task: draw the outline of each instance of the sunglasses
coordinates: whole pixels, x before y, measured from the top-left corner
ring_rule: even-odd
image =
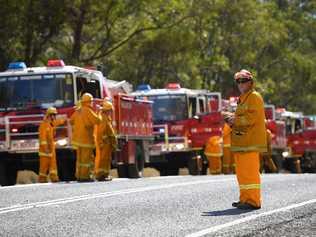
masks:
[[[238,80],[235,82],[238,84],[240,84],[246,83],[252,80],[246,78],[242,78]]]

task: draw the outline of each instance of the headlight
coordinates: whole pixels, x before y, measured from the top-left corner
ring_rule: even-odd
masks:
[[[165,129],[164,128],[160,128],[159,131],[160,133],[164,133],[165,131]]]
[[[181,150],[184,149],[185,145],[184,147],[184,144],[176,144],[176,146],[175,146],[177,150]]]
[[[289,156],[289,152],[288,151],[284,151],[283,153],[282,151],[282,155],[284,158]]]
[[[56,142],[59,146],[65,146],[69,143],[68,142],[66,138],[62,139],[61,139]]]

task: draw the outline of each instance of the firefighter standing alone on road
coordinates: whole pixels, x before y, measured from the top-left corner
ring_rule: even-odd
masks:
[[[115,151],[117,144],[117,140],[115,132],[112,126],[112,121],[111,114],[113,110],[113,106],[111,102],[107,100],[104,100],[101,113],[102,118],[102,122],[96,126],[96,148],[95,171],[95,176],[98,181],[109,181],[113,179],[110,175],[111,164],[112,156],[112,152]]]
[[[44,183],[48,182],[48,175],[52,183],[53,182],[58,182],[59,180],[57,168],[56,158],[55,145],[54,137],[55,133],[55,127],[66,122],[62,119],[56,120],[57,108],[51,107],[47,109],[44,119],[41,123],[39,127],[39,155],[40,159],[39,176],[38,180],[40,183]]]
[[[216,175],[217,174],[221,174],[222,170],[222,164],[221,157],[223,153],[222,150],[222,138],[219,136],[213,136],[208,139],[208,140],[205,147],[204,153],[206,156],[208,160],[208,162],[210,174]]]
[[[70,122],[73,127],[72,144],[76,152],[76,177],[78,181],[83,182],[93,181],[91,178],[92,170],[94,162],[94,156],[93,151],[95,147],[94,139],[93,134],[94,129],[94,125],[101,123],[101,117],[94,112],[92,106],[93,96],[88,93],[84,93],[82,96],[80,105],[70,118]]]
[[[246,70],[242,70],[235,74],[234,78],[241,93],[235,114],[229,118],[228,122],[232,128],[232,139],[231,150],[233,151],[236,165],[236,172],[240,193],[239,201],[232,203],[233,206],[242,209],[257,209],[261,208],[261,195],[260,166],[259,153],[267,151],[265,120],[264,103],[260,94],[254,90],[254,83],[252,74]]]

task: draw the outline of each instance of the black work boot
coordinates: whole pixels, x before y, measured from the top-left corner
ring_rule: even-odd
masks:
[[[245,203],[240,203],[236,206],[238,209],[247,210],[256,210],[261,208],[262,207],[258,207],[251,204]]]
[[[242,203],[239,201],[237,202],[233,202],[232,205],[234,207],[236,207],[240,204]]]

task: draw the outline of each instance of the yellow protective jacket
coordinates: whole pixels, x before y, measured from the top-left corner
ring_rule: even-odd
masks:
[[[97,147],[102,148],[105,144],[109,144],[113,150],[116,148],[117,144],[117,140],[115,132],[112,125],[112,119],[108,116],[102,116],[102,123],[101,123],[96,126],[96,143]]]
[[[39,127],[39,156],[51,157],[53,156],[53,152],[55,149],[55,144],[54,140],[55,134],[55,128],[60,125],[64,123],[65,123],[65,119],[57,119],[53,121],[49,121],[45,118],[41,123]]]
[[[213,136],[208,139],[208,140],[205,147],[204,154],[208,157],[221,157],[223,155],[222,142],[222,138],[218,136]]]
[[[70,123],[72,124],[73,128],[72,140],[72,144],[74,148],[80,147],[87,148],[95,148],[94,141],[93,133],[94,129],[94,125],[99,124],[102,120],[100,116],[95,113],[89,105],[83,105],[75,111],[72,115],[70,119]]]
[[[264,103],[262,98],[260,94],[253,89],[252,89],[246,93],[245,93],[240,96],[239,101],[235,114],[235,118],[234,123],[232,129],[232,138],[231,150],[234,152],[247,152],[249,151],[266,152],[267,148],[266,133],[265,120]]]
[[[54,139],[54,132],[55,134],[54,124],[46,119],[42,121],[39,127],[39,156],[50,157],[54,156],[53,155],[53,152],[55,148]]]

